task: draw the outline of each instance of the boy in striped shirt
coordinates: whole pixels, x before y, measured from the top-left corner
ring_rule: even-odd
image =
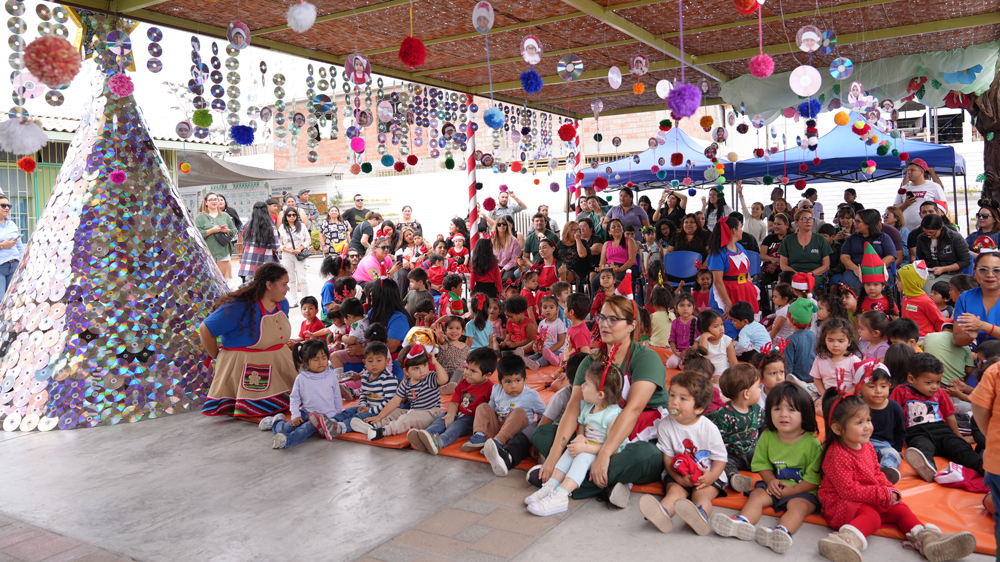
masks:
[[[400,365],[406,376],[396,389],[395,395],[378,414],[366,420],[355,418],[351,420],[351,428],[355,431],[366,434],[369,441],[379,440],[388,435],[406,434],[410,429],[424,429],[430,426],[441,413],[441,400],[440,387],[449,382],[449,373],[438,361],[436,357],[418,343],[403,349],[400,354]],[[399,409],[403,402],[409,402],[409,409]],[[432,364],[435,370],[432,377],[429,369]]]
[[[358,406],[347,408],[332,418],[328,418],[321,414],[317,416],[320,425],[316,427],[318,433],[330,440],[339,435],[347,432],[348,422],[353,428],[353,420],[357,418],[364,419],[373,417],[380,413],[396,394],[397,380],[390,369],[391,361],[388,349],[384,343],[375,341],[366,345],[364,358],[365,370],[362,374],[361,396]]]

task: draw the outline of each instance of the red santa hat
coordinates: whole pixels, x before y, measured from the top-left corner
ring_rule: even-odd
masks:
[[[623,279],[616,290],[616,294],[624,297],[630,300],[634,300],[632,288],[632,279],[631,270],[627,270]]]
[[[465,241],[465,238],[463,234],[459,233],[455,233],[451,238],[453,241],[459,239]]]
[[[926,264],[924,260],[918,260],[912,263],[915,270],[918,274],[922,280],[926,281],[928,278],[928,269]]]
[[[815,284],[815,277],[810,273],[796,273],[792,279],[791,287],[796,290],[805,291],[810,294]]]

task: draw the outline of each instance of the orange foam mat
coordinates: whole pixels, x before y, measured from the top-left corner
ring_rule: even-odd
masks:
[[[388,436],[376,441],[369,441],[366,435],[355,432],[348,432],[337,437],[337,439],[350,442],[366,444],[385,448],[398,449],[409,448],[410,444],[405,434]]]
[[[461,447],[469,438],[463,437],[447,447],[439,451],[439,455],[455,458],[474,461],[488,464],[488,460],[480,451],[468,452],[461,451]],[[529,458],[524,460],[518,465],[515,468],[527,471],[538,463]]]

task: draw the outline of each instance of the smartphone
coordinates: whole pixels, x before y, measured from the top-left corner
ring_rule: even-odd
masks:
[[[402,255],[397,255],[395,258],[395,263],[397,264],[401,263],[402,259]]]
[[[907,191],[905,195],[907,199],[908,198],[915,198],[915,196],[912,191]]]

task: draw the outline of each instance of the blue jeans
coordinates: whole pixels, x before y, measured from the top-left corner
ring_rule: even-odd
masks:
[[[988,472],[985,472],[984,477],[984,482],[992,495],[994,506],[996,506],[1000,497],[1000,475]],[[1000,514],[994,513],[993,516],[995,527],[995,536],[998,540],[997,544],[1000,544]]]
[[[458,438],[473,434],[474,416],[464,416],[456,417],[454,421],[446,429],[444,420],[446,414],[442,414],[426,429],[429,433],[438,435],[443,448],[455,442]]]
[[[358,407],[352,407],[344,410],[339,414],[331,418],[333,421],[346,423],[353,418],[358,418],[363,420],[375,416],[376,414],[369,412],[358,412]]]
[[[902,458],[900,454],[890,443],[872,438],[870,441],[879,458],[880,466],[897,469],[900,467]]]
[[[279,420],[274,422],[272,426],[272,432],[276,434],[280,433],[285,434],[287,438],[285,448],[288,448],[300,444],[316,433],[316,430],[309,420],[309,412],[303,408],[300,408],[300,413],[304,422],[297,427],[293,427],[289,421]]]
[[[19,260],[14,260],[0,264],[0,297],[4,294],[9,286],[13,276],[19,264]]]

